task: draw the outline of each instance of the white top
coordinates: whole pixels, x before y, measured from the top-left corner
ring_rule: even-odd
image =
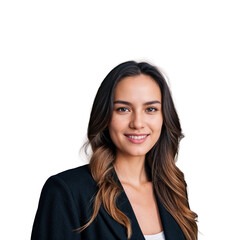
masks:
[[[165,240],[164,232],[163,231],[161,232],[156,234],[150,235],[144,235],[145,239],[148,240]]]

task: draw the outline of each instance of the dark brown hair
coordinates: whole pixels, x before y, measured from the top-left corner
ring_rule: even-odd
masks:
[[[156,81],[160,88],[162,96],[162,104],[163,124],[160,136],[157,142],[154,146],[146,155],[146,159],[147,163],[150,168],[152,182],[160,201],[179,224],[187,240],[193,240],[197,239],[198,228],[196,222],[197,214],[190,210],[187,197],[186,184],[183,173],[178,168],[175,163],[178,155],[179,142],[183,137],[179,119],[172,99],[170,90],[163,75],[157,68],[146,62],[141,62],[129,61],[121,64],[116,67],[109,73],[101,84],[96,95],[92,108],[88,128],[88,140],[93,152],[90,161],[90,167],[91,173],[99,188],[95,198],[92,217],[85,225],[80,228],[81,231],[90,225],[97,215],[101,204],[102,204],[108,213],[118,222],[126,227],[128,239],[132,235],[130,219],[116,207],[116,200],[122,190],[113,178],[113,163],[115,159],[116,148],[110,137],[108,129],[108,125],[111,119],[113,108],[114,91],[119,81],[125,77],[143,74],[150,76]]]

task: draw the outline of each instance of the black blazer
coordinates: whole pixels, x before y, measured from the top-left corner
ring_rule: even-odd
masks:
[[[90,226],[80,233],[74,230],[85,224],[90,219],[93,205],[93,197],[96,193],[98,188],[90,173],[88,164],[83,166],[63,172],[49,178],[43,187],[40,198],[38,208],[32,230],[31,240],[116,240],[127,240],[126,228],[114,220],[105,210],[102,205],[97,217]],[[166,240],[185,240],[184,234],[175,220],[163,206],[154,191],[156,198]],[[143,240],[145,239],[138,223],[136,217],[124,190],[119,196],[116,203],[119,209],[127,215],[131,221],[132,227],[132,235],[131,240]],[[121,187],[123,189],[115,171],[114,172],[114,176],[115,180]]]

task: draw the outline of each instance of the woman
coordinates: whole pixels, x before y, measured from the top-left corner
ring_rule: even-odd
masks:
[[[89,164],[50,177],[45,184],[42,191],[32,233],[32,240],[75,239],[103,240],[126,239],[145,240],[143,239],[192,240],[197,239],[196,214],[190,210],[188,203],[185,180],[182,172],[175,165],[180,140],[183,136],[178,116],[176,112],[170,91],[164,78],[157,68],[145,62],[138,63],[133,61],[129,61],[119,65],[110,72],[101,84],[94,101],[88,127],[88,140],[93,152]]]

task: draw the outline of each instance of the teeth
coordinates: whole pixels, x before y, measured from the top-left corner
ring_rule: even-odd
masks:
[[[147,135],[141,136],[134,136],[130,135],[127,137],[134,139],[141,139],[146,138]]]

